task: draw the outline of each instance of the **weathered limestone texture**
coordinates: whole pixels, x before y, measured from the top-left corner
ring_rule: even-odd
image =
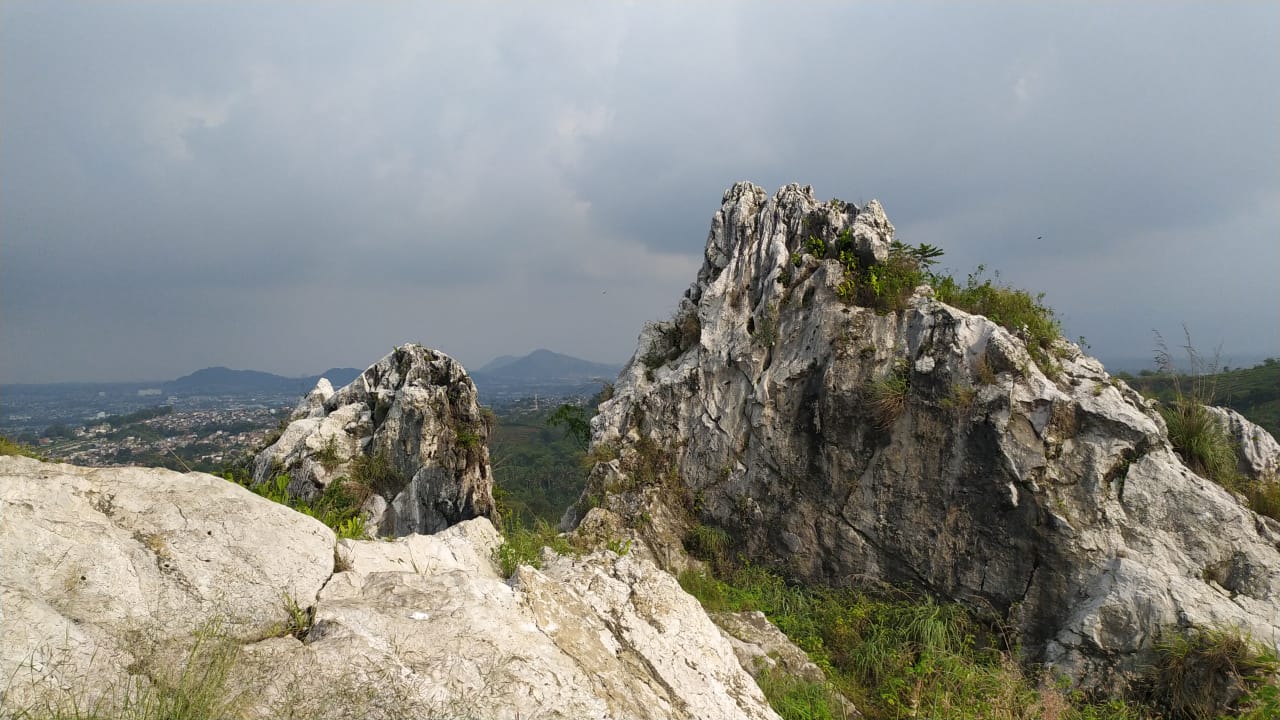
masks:
[[[593,426],[593,445],[619,455],[598,465],[580,507],[600,505],[626,518],[672,569],[682,567],[681,536],[693,522],[722,528],[735,551],[805,581],[849,586],[869,579],[910,584],[1010,622],[1020,637],[1025,658],[1098,685],[1115,685],[1142,662],[1158,632],[1190,625],[1237,625],[1269,644],[1280,640],[1280,525],[1251,511],[1222,488],[1186,469],[1169,445],[1162,419],[1150,404],[1070,343],[1060,340],[1044,369],[1035,363],[1022,338],[989,320],[937,302],[928,286],[918,289],[906,310],[884,314],[847,303],[837,294],[844,277],[840,262],[808,254],[811,236],[830,246],[846,228],[864,258],[884,259],[894,233],[879,204],[819,203],[808,186],[788,185],[771,197],[749,182],[729,188],[711,224],[703,265],[671,321],[651,324]],[[892,375],[905,383],[900,413],[887,415],[871,401],[877,384]],[[565,524],[576,524],[580,510],[570,509]]]
[[[502,539],[487,518],[468,519],[434,535],[410,535],[390,541],[341,541],[316,521],[214,476],[143,468],[89,469],[0,456],[0,678],[0,716],[31,706],[93,707],[106,716],[129,692],[159,687],[188,669],[229,660],[229,670],[206,689],[231,702],[227,716],[379,719],[469,717],[499,720],[578,719],[777,720],[760,691],[714,623],[673,577],[639,554],[618,555],[605,549],[580,557],[545,556],[542,570],[521,566],[509,580],[498,576],[492,557]]]
[[[255,458],[253,472],[255,482],[266,482],[281,473],[289,473],[291,495],[312,498],[337,478],[354,476],[360,462],[374,478],[365,510],[372,532],[390,536],[435,532],[465,519],[493,516],[492,479],[487,447],[489,422],[481,412],[474,385],[461,365],[445,354],[411,343],[398,348],[365,371],[350,384],[335,392],[324,378],[300,403],[279,439]]]

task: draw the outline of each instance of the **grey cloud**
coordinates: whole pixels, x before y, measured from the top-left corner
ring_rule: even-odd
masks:
[[[904,240],[942,245],[959,272],[985,261],[1015,283],[1038,286],[1100,353],[1144,355],[1150,338],[1128,326],[1206,325],[1225,342],[1274,354],[1277,338],[1259,337],[1258,324],[1280,325],[1273,269],[1280,219],[1269,209],[1280,196],[1280,95],[1263,82],[1280,72],[1275,52],[1280,11],[1275,5],[825,4],[578,4],[154,3],[9,2],[0,6],[0,381],[178,374],[213,363],[302,372],[371,361],[393,343],[418,338],[472,363],[542,345],[607,361],[629,354],[642,321],[667,314],[692,276],[722,190],[740,178],[774,188],[791,181],[812,183],[820,196],[883,201]],[[1228,283],[1231,291],[1206,299],[1199,283]],[[1223,260],[1211,268],[1195,261],[1208,244]]]

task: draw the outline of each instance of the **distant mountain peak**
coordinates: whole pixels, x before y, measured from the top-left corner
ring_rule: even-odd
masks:
[[[521,357],[501,356],[470,373],[477,386],[486,397],[517,397],[537,394],[566,396],[595,393],[602,382],[614,380],[621,369],[621,364],[597,363],[540,347]]]

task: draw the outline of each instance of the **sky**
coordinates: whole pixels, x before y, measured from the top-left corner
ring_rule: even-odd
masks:
[[[1177,346],[1185,324],[1195,343],[1236,364],[1280,353],[1280,10],[1278,2],[973,3],[580,2],[75,2],[7,0],[0,4],[0,383],[170,379],[213,364],[299,376],[338,366],[367,367],[400,343],[421,341],[475,368],[498,355],[548,348],[596,361],[623,362],[645,321],[668,318],[700,266],[709,224],[727,186],[748,179],[772,191],[789,182],[811,183],[820,199],[880,200],[903,241],[944,247],[943,265],[962,275],[983,263],[1010,284],[1043,292],[1069,335],[1109,362],[1152,356],[1155,329]]]

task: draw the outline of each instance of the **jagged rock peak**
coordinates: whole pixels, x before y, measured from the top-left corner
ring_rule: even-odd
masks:
[[[1163,420],[1153,405],[1067,341],[1058,339],[1038,362],[1021,333],[938,301],[928,286],[919,287],[899,309],[879,310],[850,303],[849,278],[830,241],[839,237],[842,252],[857,252],[864,267],[883,261],[894,231],[878,204],[819,203],[807,186],[788,185],[769,198],[759,187],[742,182],[729,189],[711,223],[704,264],[671,320],[646,325],[634,354],[593,423],[594,454],[616,458],[596,464],[581,505],[565,515],[570,526],[588,506],[599,505],[628,519],[668,567],[684,563],[682,541],[696,524],[722,531],[735,551],[805,582],[847,585],[869,580],[912,585],[940,598],[962,601],[1014,629],[1028,662],[1042,663],[1095,687],[1119,688],[1147,660],[1156,638],[1179,627],[1232,625],[1272,643],[1280,636],[1280,524],[1252,512],[1237,497],[1187,468],[1171,448]]]
[[[358,479],[370,492],[364,507],[371,531],[384,535],[436,532],[465,519],[493,516],[492,479],[487,447],[490,421],[478,404],[476,389],[463,367],[449,356],[416,343],[399,346],[337,392],[323,379],[298,405],[279,439],[256,456],[253,467],[254,482],[264,483],[284,472],[290,474],[289,492],[296,496],[313,497],[338,478]]]

